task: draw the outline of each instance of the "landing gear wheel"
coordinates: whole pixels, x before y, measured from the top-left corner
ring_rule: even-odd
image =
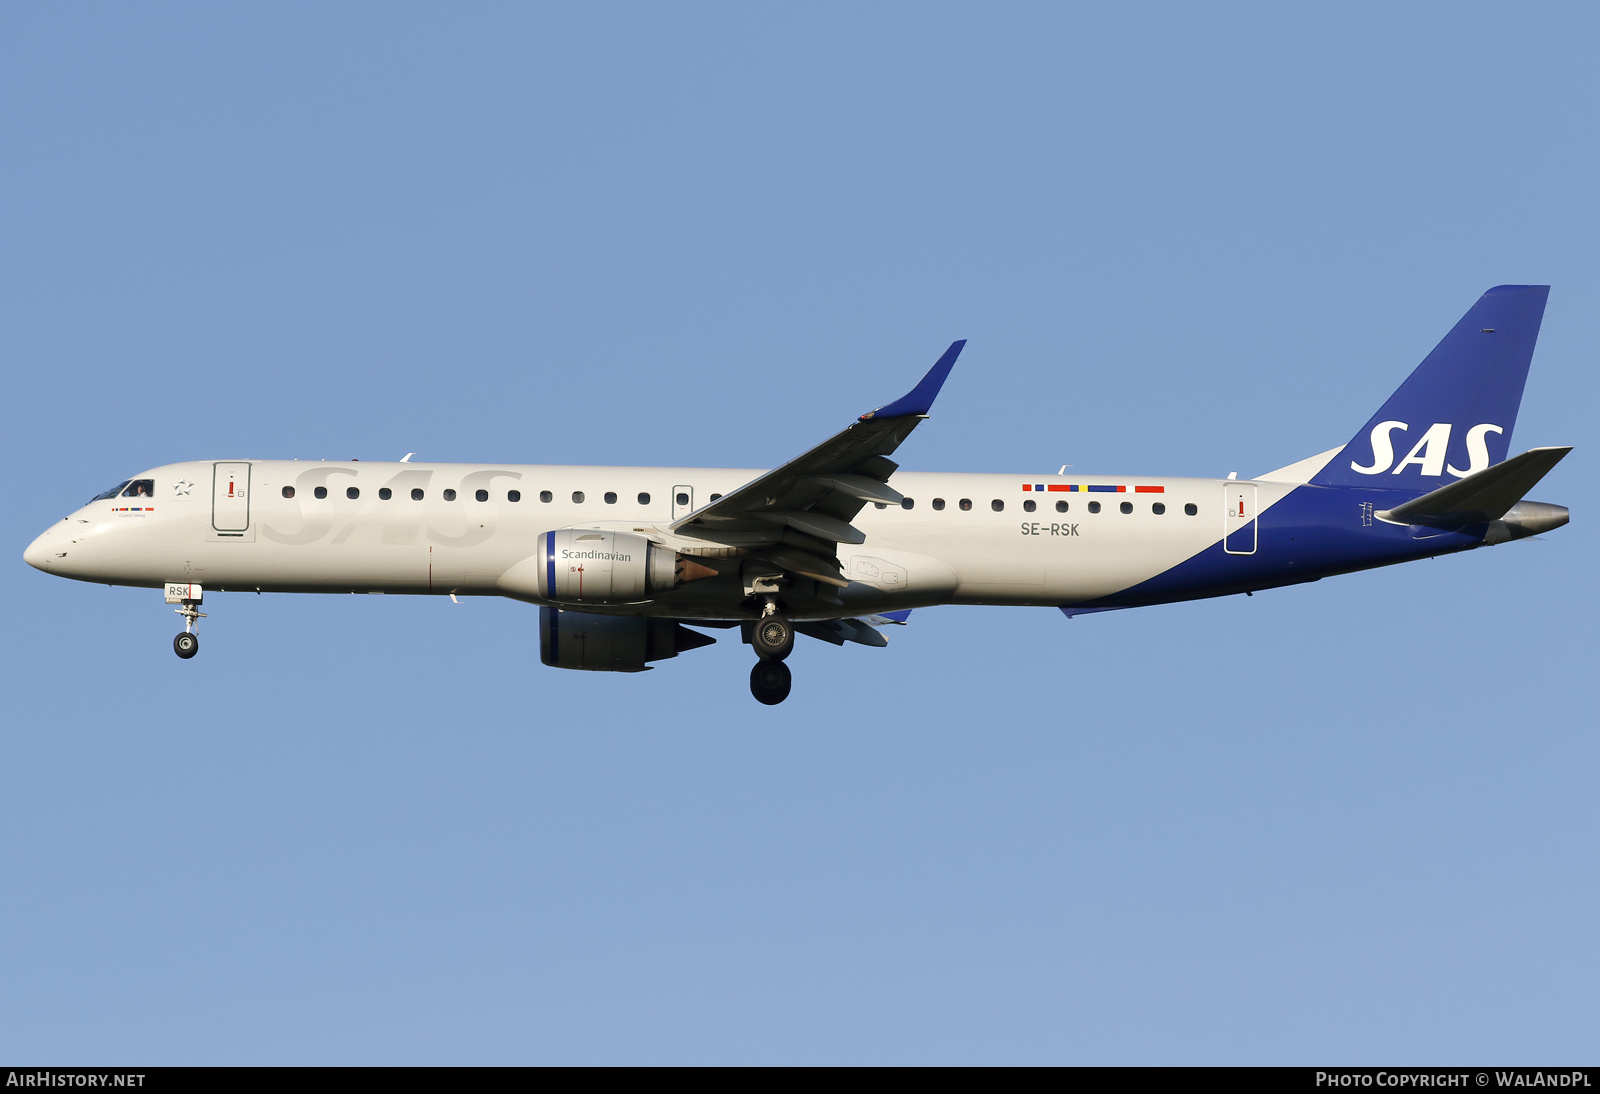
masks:
[[[178,657],[185,659],[193,658],[198,650],[198,636],[189,632],[182,632],[175,637],[173,643],[174,650]]]
[[[753,630],[751,641],[756,653],[765,660],[782,661],[792,652],[794,641],[794,630],[792,625],[783,615],[771,614],[759,619]]]
[[[777,660],[760,660],[752,669],[750,677],[751,692],[757,701],[765,705],[776,705],[784,701],[789,695],[792,682],[792,675],[786,665]]]

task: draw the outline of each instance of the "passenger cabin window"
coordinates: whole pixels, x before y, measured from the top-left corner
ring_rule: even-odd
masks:
[[[879,510],[884,510],[888,508],[887,503],[878,503],[874,502],[874,507]]]
[[[571,496],[572,502],[576,504],[580,504],[584,502],[585,498],[584,492],[580,491],[574,491]]]
[[[1066,513],[1069,509],[1069,505],[1067,501],[1063,500],[1058,500],[1055,504],[1055,508],[1058,513]]]
[[[1133,506],[1131,502],[1125,501],[1120,504],[1120,511],[1124,514],[1131,514],[1133,511]]]
[[[1023,508],[1025,512],[1031,513],[1037,510],[1037,505],[1035,501],[1031,499],[1023,501]]]
[[[911,498],[902,498],[901,507],[906,510],[913,510],[915,505],[915,500]]]
[[[689,504],[689,494],[685,492],[679,492],[676,496],[675,500],[677,505],[681,506],[685,506]]]
[[[945,507],[946,504],[944,499],[940,498],[934,498],[931,503],[932,508],[936,511],[942,511]]]
[[[719,493],[714,493],[709,496],[709,501],[712,502],[718,501],[723,495]]]
[[[510,490],[507,494],[507,498],[508,502],[516,503],[521,501],[521,493],[517,490]]]
[[[346,489],[346,495],[349,500],[357,500],[360,495],[359,489],[355,487],[350,487]]]
[[[475,491],[475,500],[479,502],[487,502],[489,498],[488,490],[484,489],[479,489]]]
[[[125,497],[137,497],[149,498],[154,496],[154,480],[146,479],[144,480],[133,480],[127,484],[121,495]]]
[[[962,498],[958,504],[961,511],[970,511],[972,508],[972,503],[970,499]]]
[[[1090,501],[1088,504],[1088,511],[1092,514],[1098,514],[1101,510],[1101,504],[1097,501]]]
[[[637,497],[637,501],[640,506],[646,506],[650,504],[651,498],[651,494],[644,492],[640,492]]]
[[[424,491],[420,488],[415,488],[410,491],[410,496],[413,501],[422,501],[424,497]]]
[[[314,497],[320,500],[327,498],[327,488],[324,486],[318,486],[314,488]]]
[[[123,489],[131,484],[132,480],[124,480],[112,488],[97,495],[90,500],[95,501],[112,499],[120,495]]]
[[[454,501],[456,498],[456,490],[447,488],[443,492],[443,500],[448,501]]]
[[[614,492],[606,492],[604,496],[604,500],[606,504],[616,504],[619,496]]]
[[[1156,515],[1163,515],[1165,512],[1165,507],[1164,503],[1158,502],[1152,503],[1152,512]]]
[[[386,501],[392,499],[392,490],[387,487],[379,488],[379,498]]]
[[[1185,514],[1191,516],[1197,515],[1197,506],[1193,503],[1186,503],[1184,507]]]
[[[994,499],[991,503],[991,509],[996,512],[1000,512],[1004,510],[1004,501],[1000,499]]]
[[[539,498],[542,503],[549,503],[553,501],[553,496],[552,492],[548,490],[540,491]]]
[[[292,486],[284,486],[281,491],[282,495],[285,499],[292,499],[295,495],[295,488]]]

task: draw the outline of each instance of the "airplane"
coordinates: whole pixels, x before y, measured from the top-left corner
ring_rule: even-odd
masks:
[[[904,472],[891,457],[926,416],[966,342],[955,341],[909,393],[868,413],[805,453],[771,470],[433,463],[227,459],[177,463],[145,470],[100,495],[38,536],[24,551],[25,562],[53,576],[161,590],[185,623],[173,646],[180,659],[194,657],[206,591],[501,596],[539,606],[542,663],[564,669],[636,672],[715,640],[703,631],[736,628],[757,657],[749,685],[759,703],[780,704],[792,690],[787,658],[798,635],[835,644],[888,645],[884,631],[921,607],[948,604],[1050,606],[1069,616],[1258,591],[1525,538],[1567,524],[1568,509],[1524,497],[1571,447],[1540,447],[1506,458],[1549,288],[1511,285],[1489,289],[1348,443],[1251,479],[1030,473],[1006,474]]]

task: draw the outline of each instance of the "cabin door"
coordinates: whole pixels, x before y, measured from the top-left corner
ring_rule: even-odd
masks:
[[[249,498],[251,465],[247,462],[216,462],[214,466],[213,507],[213,528],[219,537],[242,538],[249,529]]]
[[[1224,532],[1224,549],[1226,553],[1237,555],[1253,555],[1257,549],[1258,538],[1257,487],[1254,483],[1231,481],[1224,484],[1225,519]]]

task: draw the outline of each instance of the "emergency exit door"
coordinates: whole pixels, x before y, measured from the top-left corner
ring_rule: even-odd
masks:
[[[213,528],[220,534],[243,535],[249,528],[249,493],[251,464],[247,462],[219,462],[214,465],[213,508]]]
[[[1257,486],[1253,483],[1229,481],[1224,486],[1225,517],[1224,538],[1224,549],[1226,553],[1237,555],[1251,555],[1256,552],[1258,539]]]

